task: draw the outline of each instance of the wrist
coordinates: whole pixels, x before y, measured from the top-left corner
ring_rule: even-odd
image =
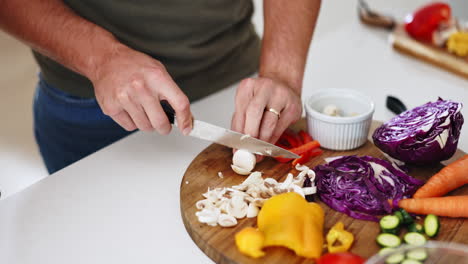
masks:
[[[295,78],[293,74],[290,75],[275,71],[264,71],[260,70],[259,75],[261,77],[268,78],[279,82],[283,84],[288,87],[300,97],[302,92],[302,75],[300,78],[296,76]]]

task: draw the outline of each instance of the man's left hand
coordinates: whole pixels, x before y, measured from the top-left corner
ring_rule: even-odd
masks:
[[[237,90],[235,100],[235,111],[232,120],[231,129],[274,144],[288,126],[300,119],[302,112],[302,104],[300,96],[293,88],[282,82],[273,78],[266,77],[246,78],[240,84]]]

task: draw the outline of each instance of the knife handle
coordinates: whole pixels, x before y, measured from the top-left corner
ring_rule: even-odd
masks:
[[[175,111],[170,104],[165,100],[161,100],[163,101],[160,101],[162,107],[168,119],[171,124],[174,124],[175,115]]]
[[[387,108],[397,115],[407,110],[407,109],[403,102],[401,102],[398,98],[391,96],[387,96],[386,103]]]

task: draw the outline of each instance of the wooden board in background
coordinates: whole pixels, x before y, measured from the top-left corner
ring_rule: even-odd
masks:
[[[398,25],[394,30],[390,36],[390,41],[395,49],[401,52],[412,56],[454,73],[468,79],[468,58],[459,57],[442,48],[429,45],[416,40],[410,37],[405,31],[402,25]]]
[[[245,227],[256,226],[256,218],[250,219],[245,218],[238,221],[238,225],[230,228],[214,227],[199,223],[195,214],[196,210],[195,203],[205,198],[201,195],[206,192],[208,188],[227,187],[239,184],[246,178],[231,171],[232,150],[216,144],[212,144],[200,153],[193,161],[187,169],[182,181],[180,194],[181,212],[184,224],[189,234],[198,247],[215,262],[223,264],[246,263],[267,263],[271,264],[290,263],[314,263],[313,259],[298,258],[292,251],[279,247],[265,249],[267,256],[257,259],[253,259],[243,255],[237,250],[234,240],[234,235]],[[375,238],[380,232],[378,223],[354,219],[344,214],[335,211],[319,201],[325,213],[324,235],[337,221],[342,221],[347,229],[355,235],[355,243],[350,251],[363,257],[368,258],[378,252],[379,248],[375,242]],[[441,231],[435,240],[451,241],[468,244],[468,220],[443,218],[441,222]],[[270,177],[282,182],[290,171],[296,176],[298,172],[291,168],[291,163],[283,164],[277,162],[270,157],[255,166],[255,170],[263,172],[263,178]],[[321,156],[310,161],[307,165],[312,168],[317,165],[325,163],[323,158],[332,156],[349,155],[369,155],[383,159],[383,154],[369,141],[363,146],[353,151],[335,151],[325,150]],[[444,166],[439,164],[432,167],[411,168],[410,175],[417,178],[426,180]],[[455,194],[468,194],[468,185],[453,192]],[[297,128],[305,128],[305,121],[297,124]],[[378,123],[374,121],[371,131],[375,129]],[[458,151],[454,159],[462,155],[462,151]],[[218,177],[218,172],[223,172],[224,178]]]

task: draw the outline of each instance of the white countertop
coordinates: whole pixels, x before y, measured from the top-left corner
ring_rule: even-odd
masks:
[[[210,143],[174,134],[164,137],[154,133],[138,132],[52,175],[21,192],[0,201],[0,263],[17,264],[46,263],[50,264],[101,263],[212,263],[192,241],[185,230],[179,211],[179,187],[185,170],[198,153]],[[465,106],[461,113],[468,119],[468,81],[439,69],[404,56],[392,50],[387,41],[388,32],[366,28],[357,21],[355,1],[324,1],[316,36],[310,52],[304,84],[304,98],[317,88],[351,88],[364,92],[376,102],[375,120],[388,120],[392,115],[385,107],[385,96],[390,94],[400,97],[410,108],[437,99],[438,96],[463,102]],[[192,110],[196,118],[229,127],[233,106],[235,85],[193,104]],[[404,0],[400,0],[385,9],[401,15],[423,1],[417,1],[409,6]],[[468,132],[466,123],[458,147],[468,152]],[[369,2],[383,10],[385,0]],[[257,26],[261,26],[260,17],[257,11],[254,20]]]

